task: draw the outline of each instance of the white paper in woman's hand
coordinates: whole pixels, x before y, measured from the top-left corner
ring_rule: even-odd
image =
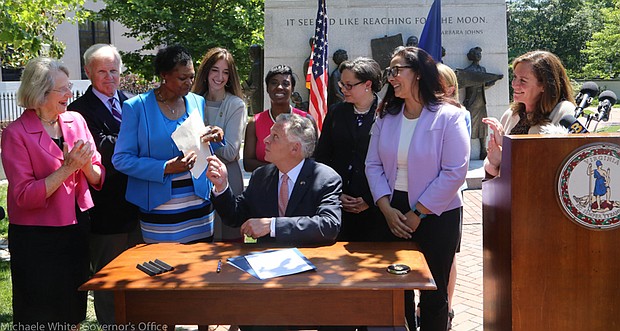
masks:
[[[186,155],[193,150],[196,153],[197,157],[195,164],[190,170],[191,173],[194,178],[198,178],[208,165],[206,158],[212,155],[210,148],[209,143],[202,143],[200,137],[205,134],[207,130],[201,117],[198,110],[194,109],[183,123],[172,133],[171,137],[177,146],[178,149]]]

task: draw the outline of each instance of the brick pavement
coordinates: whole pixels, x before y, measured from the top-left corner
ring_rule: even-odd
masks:
[[[482,238],[482,202],[481,189],[476,190],[468,190],[463,192],[464,204],[463,235],[461,245],[461,252],[457,254],[457,280],[455,292],[453,299],[453,308],[455,312],[455,317],[453,321],[453,331],[467,331],[474,330],[478,331],[483,329],[483,298],[482,287],[483,283]]]

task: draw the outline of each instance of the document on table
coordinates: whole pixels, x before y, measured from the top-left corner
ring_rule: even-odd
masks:
[[[202,118],[198,109],[194,109],[185,121],[173,132],[171,137],[177,146],[178,149],[186,155],[193,150],[196,154],[197,158],[193,168],[189,170],[194,178],[198,178],[206,168],[208,164],[206,160],[208,156],[212,155],[209,143],[202,143],[200,138],[207,130],[203,122]]]
[[[299,273],[310,270],[314,270],[317,268],[296,248],[288,248],[290,249],[271,250],[249,254],[244,256],[239,256],[227,259],[229,263],[238,268],[245,271],[262,280],[282,276]]]

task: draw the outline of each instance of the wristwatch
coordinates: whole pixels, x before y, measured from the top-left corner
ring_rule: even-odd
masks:
[[[414,205],[412,210],[421,220],[425,218],[428,215],[422,213],[418,210],[417,209],[415,205]]]

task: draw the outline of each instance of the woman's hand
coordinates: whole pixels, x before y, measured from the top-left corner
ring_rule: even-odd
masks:
[[[94,153],[94,148],[93,150],[90,143],[85,142],[80,139],[76,141],[72,149],[69,152],[68,144],[65,142],[63,145],[63,166],[67,167],[71,172],[73,172],[83,168],[87,170],[85,167],[92,167],[91,160]]]
[[[399,210],[392,207],[387,196],[383,196],[377,201],[377,205],[383,214],[390,229],[393,234],[399,238],[410,239],[413,231],[405,222],[408,218],[399,211]]]
[[[341,201],[343,206],[343,210],[347,212],[354,213],[359,213],[369,208],[368,204],[360,197],[353,197],[346,194],[342,194],[340,198]]]
[[[223,131],[220,127],[216,126],[210,126],[210,125],[206,127],[207,129],[206,133],[201,136],[201,141],[202,143],[213,142],[219,142],[223,141],[224,136],[224,132]]]
[[[490,164],[498,168],[500,167],[502,154],[502,146],[497,144],[496,140],[494,139],[490,139],[488,144],[487,151],[487,158]]]
[[[184,172],[191,170],[196,162],[197,156],[195,152],[191,151],[187,156],[179,156],[175,158],[168,160],[165,167],[164,174],[172,174]]]
[[[421,222],[421,221],[420,217],[416,215],[413,211],[410,211],[405,214],[406,219],[405,224],[415,232],[419,226]]]
[[[502,140],[505,133],[504,130],[503,125],[495,118],[489,117],[481,119],[483,120],[481,121],[489,126],[489,127],[493,132],[490,141],[494,141],[496,145],[501,147],[502,145]]]
[[[485,171],[491,175],[495,176],[499,175],[499,171],[501,162],[502,146],[502,140],[505,133],[503,126],[497,119],[493,118],[483,118],[482,122],[488,125],[493,132],[490,136],[487,149],[487,157],[484,162]]]
[[[411,238],[411,234],[414,230],[406,224],[407,217],[401,213],[397,208],[390,207],[387,211],[383,213],[389,228],[394,235],[400,238],[409,239]]]
[[[69,145],[65,142],[63,145],[63,165],[46,178],[45,177],[46,198],[50,197],[62,184],[67,178],[79,170],[82,170],[89,184],[94,185],[99,184],[101,180],[101,170],[98,165],[93,167],[92,160],[95,150],[89,142],[85,142],[82,140],[77,140],[74,144],[73,148],[69,151]]]

